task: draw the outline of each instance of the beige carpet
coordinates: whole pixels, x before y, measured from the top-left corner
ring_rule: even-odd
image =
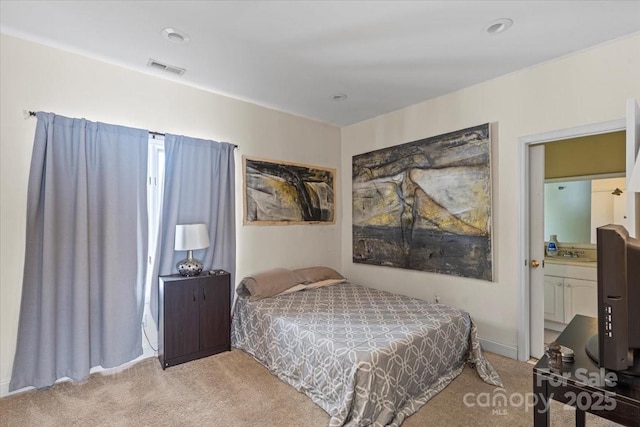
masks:
[[[0,426],[144,426],[148,425],[179,426],[327,426],[329,416],[304,395],[279,380],[266,369],[245,353],[235,350],[162,370],[157,359],[147,359],[124,371],[109,375],[95,374],[81,384],[61,383],[47,390],[28,392],[0,399]],[[467,393],[493,393],[495,388],[481,381],[474,370],[467,367],[460,376],[404,423],[405,427],[428,426],[532,426],[532,410],[526,411],[524,406],[501,408],[501,413],[491,413],[495,408],[467,407],[462,397]],[[486,355],[504,380],[507,397],[514,393],[531,393],[532,365],[491,354]],[[554,402],[552,409],[552,426],[574,426],[573,412]],[[605,426],[616,425],[587,413],[587,426]],[[476,402],[475,398],[467,398],[467,402]]]

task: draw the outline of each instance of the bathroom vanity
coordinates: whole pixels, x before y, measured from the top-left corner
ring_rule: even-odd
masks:
[[[585,258],[546,257],[544,268],[545,272],[544,281],[545,290],[544,294],[545,328],[561,331],[571,320],[577,314],[593,317],[597,317],[597,263],[593,260]]]

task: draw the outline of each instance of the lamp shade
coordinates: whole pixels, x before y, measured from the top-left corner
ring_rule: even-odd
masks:
[[[627,188],[628,191],[639,192],[640,194],[640,152],[639,152],[633,169],[630,178]]]
[[[176,226],[175,245],[174,250],[194,250],[206,248],[210,245],[207,224],[178,224]]]

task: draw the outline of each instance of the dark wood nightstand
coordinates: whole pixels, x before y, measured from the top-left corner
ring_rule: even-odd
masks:
[[[161,276],[159,280],[159,319],[158,356],[163,370],[167,367],[230,350],[230,274],[226,272],[211,274],[206,272],[198,276],[187,277],[179,275]]]

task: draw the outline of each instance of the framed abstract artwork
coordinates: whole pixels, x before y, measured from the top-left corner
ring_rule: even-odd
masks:
[[[312,165],[249,157],[243,156],[243,174],[244,182],[243,193],[244,211],[243,220],[244,224],[267,225],[315,224],[335,224],[336,194],[336,169]]]
[[[493,281],[492,242],[492,206],[491,139],[489,123],[453,132],[353,156],[352,167],[353,262],[425,271]]]

